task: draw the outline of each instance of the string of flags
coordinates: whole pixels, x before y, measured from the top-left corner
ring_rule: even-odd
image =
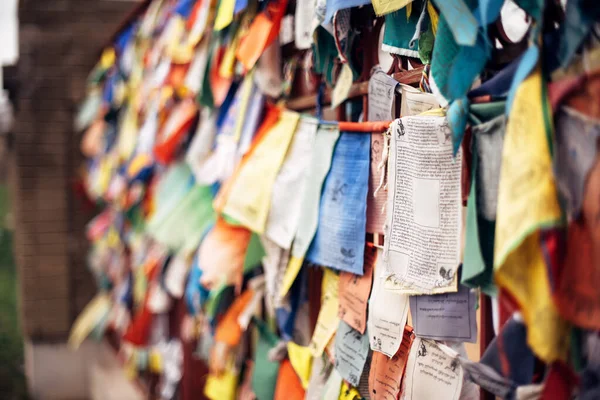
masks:
[[[600,8],[587,0],[152,0],[119,31],[89,75],[87,93],[74,122],[85,157],[84,189],[100,210],[86,230],[90,245],[88,266],[97,280],[98,292],[74,324],[69,342],[75,348],[88,337],[114,336],[130,377],[159,375],[158,398],[181,398],[185,343],[195,343],[193,356],[209,366],[202,395],[212,399],[479,399],[482,392],[506,399],[593,399],[600,393],[600,144]],[[173,323],[173,315],[182,307],[186,315]],[[482,319],[492,313],[493,329]]]

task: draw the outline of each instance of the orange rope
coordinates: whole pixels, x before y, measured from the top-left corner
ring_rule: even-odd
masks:
[[[377,133],[377,132],[381,133],[386,132],[392,122],[393,121],[383,121],[361,122],[349,122],[339,121],[339,132],[361,132],[370,133],[372,132]]]

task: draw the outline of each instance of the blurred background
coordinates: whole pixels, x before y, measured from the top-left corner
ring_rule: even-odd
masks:
[[[0,0],[0,93],[0,399],[76,399],[99,398],[130,399],[143,398],[143,393],[125,378],[113,352],[104,350],[105,344],[87,343],[75,353],[65,346],[71,324],[95,292],[93,280],[84,266],[87,246],[83,228],[94,212],[94,207],[83,199],[78,171],[82,159],[78,147],[79,139],[73,129],[73,118],[79,102],[85,95],[86,76],[98,59],[100,50],[138,1],[132,0]],[[104,388],[104,393],[98,394],[98,387]]]

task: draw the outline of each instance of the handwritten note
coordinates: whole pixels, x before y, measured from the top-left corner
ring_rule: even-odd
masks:
[[[331,169],[324,184],[320,205],[318,227],[313,241],[305,258],[316,264],[354,273],[363,276],[363,263],[366,229],[366,201],[368,185],[370,154],[370,136],[351,133],[342,133],[335,147]]]
[[[312,156],[318,124],[316,119],[303,116],[300,120],[284,161],[273,185],[271,203],[265,234],[270,239],[284,249],[290,249],[299,221],[303,191],[307,181],[308,167]]]
[[[353,386],[358,386],[359,382],[369,351],[369,340],[368,335],[362,334],[343,321],[340,322],[335,339],[335,367],[342,377]]]
[[[336,273],[329,269],[324,269],[324,273],[322,283],[322,287],[321,306],[316,325],[310,345],[311,350],[314,357],[320,357],[339,325],[339,319],[337,315],[339,304],[338,294],[339,282],[339,278]]]
[[[365,332],[366,327],[367,307],[373,279],[373,271],[376,260],[377,252],[376,248],[372,246],[365,247],[364,262],[364,275],[361,276],[347,272],[341,272],[339,280],[339,317],[349,325],[361,333]]]
[[[466,342],[477,342],[476,309],[476,296],[470,289],[464,286],[460,286],[458,292],[436,295],[410,296],[410,309],[415,332],[419,337],[437,340],[444,340]]]
[[[409,299],[408,295],[398,294],[390,291],[384,290],[383,284],[384,278],[380,277],[383,269],[383,261],[382,250],[377,249],[377,261],[374,273],[373,289],[369,303],[369,311],[367,323],[371,349],[382,353],[391,358],[398,350],[402,341],[404,328],[406,324],[409,307]]]
[[[388,195],[387,186],[383,185],[379,190],[376,197],[375,192],[380,185],[382,176],[384,173],[384,168],[379,169],[383,156],[385,136],[380,133],[373,133],[371,136],[371,157],[367,203],[367,219],[366,228],[367,232],[382,234],[384,233],[384,226],[386,217],[385,210]]]
[[[392,77],[387,74],[379,68],[374,71],[369,80],[368,109],[368,121],[389,121],[393,120],[393,106],[395,98],[395,90],[399,83]]]
[[[385,222],[385,206],[387,199],[387,190],[383,186],[379,191],[375,197],[375,191],[380,184],[381,178],[384,170],[378,168],[383,156],[384,143],[385,137],[379,133],[373,133],[371,136],[371,164],[369,180],[369,189],[367,201],[367,232],[384,234],[383,226]],[[368,110],[368,121],[389,121],[393,120],[393,106],[395,98],[396,88],[398,82],[379,68],[372,75],[369,81]]]
[[[458,400],[461,393],[463,378],[463,372],[460,363],[453,350],[441,344],[417,337],[413,342],[410,352],[406,369],[404,394],[402,398],[408,400]]]
[[[249,158],[242,164],[231,185],[223,212],[235,219],[252,230],[260,234],[264,233],[269,211],[273,186],[278,172],[282,164],[299,120],[299,114],[285,110],[276,124],[257,145]]]
[[[373,352],[369,377],[369,395],[372,400],[377,400],[381,399],[388,400],[393,400],[397,399],[401,389],[401,384],[407,362],[414,337],[411,327],[406,326],[404,330],[402,342],[398,351],[390,358],[379,352]]]

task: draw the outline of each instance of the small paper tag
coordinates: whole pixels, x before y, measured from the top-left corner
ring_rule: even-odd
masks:
[[[353,72],[348,64],[344,64],[341,71],[335,86],[333,90],[332,97],[331,108],[334,109],[337,107],[347,99],[353,82]]]

